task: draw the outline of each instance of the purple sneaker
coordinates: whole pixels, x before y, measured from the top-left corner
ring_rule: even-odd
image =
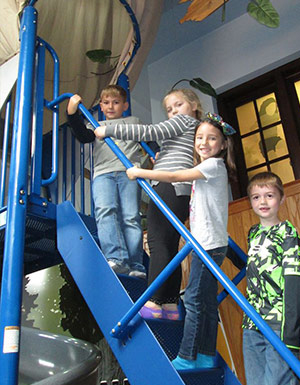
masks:
[[[143,306],[140,311],[140,315],[145,319],[161,319],[162,317],[162,309],[156,309],[150,308],[146,306]]]
[[[167,310],[163,308],[162,311],[162,317],[163,319],[174,320],[180,320],[180,315],[178,309],[176,310]]]

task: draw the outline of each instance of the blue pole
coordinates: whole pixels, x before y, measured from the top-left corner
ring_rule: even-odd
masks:
[[[27,184],[30,132],[32,120],[32,101],[36,34],[37,22],[37,11],[31,6],[27,6],[24,10],[21,24],[20,35],[21,44],[20,49],[20,59],[16,95],[14,127],[9,182],[9,188],[7,212],[7,220],[4,249],[0,311],[0,361],[1,385],[17,385],[18,381],[20,322],[22,295],[23,262],[25,231],[25,223],[27,203]]]
[[[31,174],[31,193],[35,193],[39,197],[41,192],[42,168],[42,156],[43,134],[44,98],[44,82],[45,60],[45,46],[43,42],[39,42],[37,49],[37,58],[38,56],[35,80],[34,100],[33,117],[32,140],[32,151]]]
[[[80,145],[80,196],[81,200],[80,211],[83,215],[85,212],[85,189],[84,170],[84,166],[85,150],[84,145],[82,142]]]
[[[52,183],[57,179],[58,173],[58,141],[59,135],[58,137],[59,127],[59,110],[58,105],[52,104],[53,117],[52,132],[52,165],[51,176],[46,180],[42,180],[42,185],[46,186]],[[52,57],[54,66],[53,71],[53,77],[54,75],[53,84],[53,100],[57,100],[59,93],[59,81],[60,73],[59,64],[59,60],[57,55],[53,48],[46,42],[39,37],[39,41],[44,44],[46,48]],[[45,104],[47,107],[47,103],[45,100]]]
[[[7,102],[6,108],[5,123],[3,140],[2,155],[1,173],[0,192],[0,207],[1,209],[4,205],[5,196],[6,184],[6,178],[7,162],[8,150],[9,134],[9,130],[11,111],[11,96],[10,96],[8,101]]]

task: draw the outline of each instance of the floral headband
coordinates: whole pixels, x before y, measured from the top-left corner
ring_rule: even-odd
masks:
[[[213,113],[208,112],[206,115],[207,118],[216,122],[222,127],[223,133],[224,135],[229,136],[227,135],[232,135],[237,132],[235,130],[231,125],[227,124],[229,123],[224,122],[222,117],[220,115]]]

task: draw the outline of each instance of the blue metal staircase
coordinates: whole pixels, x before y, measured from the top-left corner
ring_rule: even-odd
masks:
[[[143,305],[189,253],[193,249],[236,302],[256,323],[296,372],[300,374],[300,366],[298,361],[251,307],[242,295],[192,236],[185,227],[164,204],[145,180],[137,179],[141,186],[181,234],[186,241],[185,245],[166,268],[147,289],[141,280],[122,276],[117,277],[108,265],[98,245],[94,230],[90,231],[90,225],[94,226],[92,219],[78,213],[73,204],[63,197],[62,203],[52,203],[41,196],[41,188],[49,186],[57,180],[58,132],[57,122],[59,104],[73,94],[58,95],[58,75],[55,82],[53,100],[45,101],[43,95],[43,74],[45,47],[55,56],[52,48],[36,37],[37,11],[30,5],[24,9],[21,30],[21,42],[19,75],[17,88],[14,126],[7,206],[0,208],[0,247],[3,252],[3,265],[0,310],[0,385],[17,385],[19,352],[18,344],[20,329],[21,289],[23,274],[59,263],[63,260],[68,268],[128,379],[131,385],[197,384],[232,385],[240,383],[221,357],[217,355],[217,369],[177,372],[170,362],[177,354],[182,334],[182,321],[153,320],[147,322],[140,317],[139,310]],[[53,111],[54,119],[51,176],[45,180],[41,178],[42,162],[41,146],[42,136],[43,106]],[[32,123],[32,115],[37,116],[34,136],[36,152],[32,155],[30,190],[28,184],[30,130]],[[127,168],[133,166],[109,137],[106,142]],[[98,124],[94,117],[81,103],[78,108],[96,129]],[[240,252],[239,248],[230,240],[231,244]]]

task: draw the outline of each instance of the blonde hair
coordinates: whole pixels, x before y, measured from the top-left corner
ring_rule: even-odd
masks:
[[[284,195],[284,191],[283,184],[279,176],[273,173],[268,171],[269,172],[262,172],[255,175],[251,178],[247,188],[247,192],[249,199],[250,197],[252,188],[255,186],[263,187],[268,186],[272,186],[276,188],[279,192],[281,199]]]
[[[201,119],[203,112],[202,106],[200,100],[198,96],[193,90],[189,89],[172,89],[172,90],[168,92],[165,96],[163,100],[163,106],[166,111],[166,101],[168,97],[169,96],[173,94],[179,94],[190,104],[195,103],[196,105],[196,109],[195,114],[196,112],[196,117],[199,121]]]
[[[103,98],[108,96],[115,97],[121,97],[124,103],[126,102],[127,98],[127,94],[124,88],[118,85],[108,85],[108,86],[104,88],[101,92],[100,97],[100,102],[101,102]]]

